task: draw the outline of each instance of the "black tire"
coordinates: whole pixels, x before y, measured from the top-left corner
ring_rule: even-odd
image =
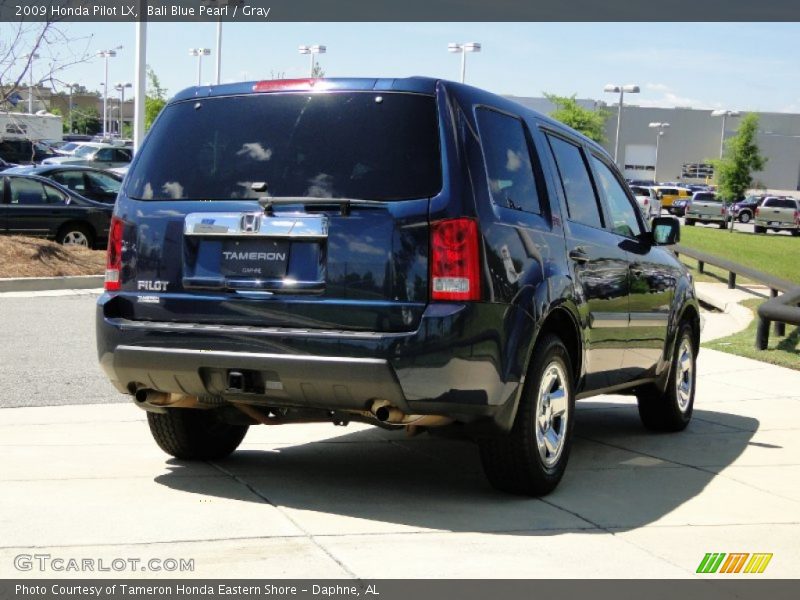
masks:
[[[742,223],[749,223],[752,217],[749,211],[742,211],[739,215],[738,220]]]
[[[766,233],[766,227],[755,225],[754,226],[754,233],[758,234],[762,234]]]
[[[60,228],[56,236],[57,243],[64,245],[76,245],[89,248],[93,248],[95,236],[93,230],[87,225],[80,223],[67,223]],[[81,239],[85,241],[76,243],[75,240]]]
[[[224,458],[234,452],[243,439],[248,429],[248,425],[233,425],[225,423],[218,418],[214,411],[182,408],[167,409],[165,414],[148,412],[147,417],[152,436],[163,451],[179,459],[194,460],[207,460]]]
[[[670,374],[665,391],[661,391],[653,384],[637,391],[638,410],[642,422],[646,428],[654,431],[671,432],[681,431],[687,427],[692,417],[697,375],[696,362],[696,348],[693,342],[692,329],[689,323],[684,322],[679,329],[672,355]],[[687,374],[685,351],[688,347],[688,365],[690,369]],[[682,382],[681,388],[684,393],[679,392],[678,381]]]
[[[727,224],[726,222],[723,222],[719,223],[719,229],[725,230],[726,228],[727,230]]]
[[[537,343],[513,426],[510,432],[501,436],[483,438],[478,440],[483,469],[491,485],[502,491],[520,495],[539,496],[549,493],[557,486],[565,471],[571,447],[574,418],[574,382],[571,362],[566,348],[560,338],[548,333]],[[562,432],[560,437],[559,451],[548,459],[542,457],[537,440],[541,418],[547,421],[548,430],[556,430],[556,422]],[[538,400],[543,385],[547,385],[545,377],[549,378],[553,368],[560,368],[559,381],[551,388],[547,397],[547,405],[539,405]],[[559,391],[564,391],[565,422],[563,416],[554,416],[550,407],[551,395]],[[546,460],[553,460],[552,464],[547,464]],[[542,414],[537,413],[542,408]]]
[[[800,230],[796,229],[792,229],[794,230],[791,230],[791,235],[794,236],[800,236]]]
[[[693,226],[695,225],[695,221],[691,219],[686,219],[685,221],[685,225],[689,226]]]

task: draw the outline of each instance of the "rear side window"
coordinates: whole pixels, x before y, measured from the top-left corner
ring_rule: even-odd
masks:
[[[597,228],[602,228],[603,224],[598,202],[581,148],[558,137],[548,135],[548,140],[556,162],[567,204],[569,219],[582,224]]]
[[[441,190],[441,163],[436,102],[432,96],[405,93],[335,92],[327,93],[270,93],[210,98],[181,102],[168,106],[160,116],[127,179],[126,192],[136,199],[229,199],[269,197],[300,197],[399,200],[434,196]]]
[[[524,127],[519,119],[487,109],[479,108],[476,113],[492,199],[497,205],[534,213],[541,213],[540,202],[530,152]]]

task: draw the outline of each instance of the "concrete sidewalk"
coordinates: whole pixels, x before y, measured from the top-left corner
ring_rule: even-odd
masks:
[[[63,559],[194,559],[193,577],[527,578],[536,577],[691,577],[706,552],[771,552],[775,555],[762,577],[795,577],[800,553],[800,373],[738,357],[702,349],[694,422],[681,434],[657,435],[643,431],[632,399],[611,396],[579,403],[575,445],[566,476],[555,493],[540,500],[498,494],[485,483],[474,445],[424,436],[413,438],[363,426],[302,425],[252,428],[240,451],[226,461],[191,464],[164,456],[152,441],[142,412],[130,405],[95,405],[5,409],[0,415],[0,577],[89,576],[93,573],[16,571],[13,558],[20,554],[46,554]],[[164,574],[136,570],[118,575],[154,577]]]

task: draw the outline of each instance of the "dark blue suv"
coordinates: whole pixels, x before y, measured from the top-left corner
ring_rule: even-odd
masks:
[[[477,440],[488,480],[503,491],[539,495],[554,489],[563,474],[569,456],[575,399],[608,392],[636,394],[643,423],[650,429],[676,431],[687,426],[693,407],[700,322],[691,277],[668,248],[680,235],[676,219],[667,216],[646,224],[621,175],[602,148],[569,128],[496,95],[466,85],[426,78],[285,80],[191,88],[177,95],[162,112],[135,159],[117,201],[110,236],[105,291],[97,306],[99,360],[115,386],[146,410],[155,441],[169,454],[184,459],[216,459],[235,451],[250,425],[325,421],[338,424],[356,421],[415,431],[444,426]]]

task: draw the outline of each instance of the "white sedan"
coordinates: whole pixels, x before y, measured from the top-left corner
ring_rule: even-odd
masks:
[[[653,188],[642,186],[630,186],[633,192],[639,205],[643,215],[648,219],[661,215],[662,204],[657,192]]]

